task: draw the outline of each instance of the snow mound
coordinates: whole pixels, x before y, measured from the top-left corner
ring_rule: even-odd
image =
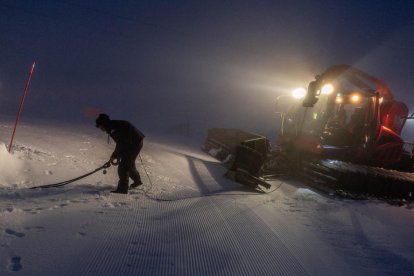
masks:
[[[20,159],[17,155],[13,155],[8,152],[5,144],[0,142],[0,187],[4,187],[9,186],[14,183],[14,184],[21,180],[21,176],[24,169],[24,161]]]
[[[300,188],[296,190],[292,198],[304,200],[309,200],[319,202],[323,202],[324,200],[324,198],[322,196],[315,192],[309,189],[305,188]]]

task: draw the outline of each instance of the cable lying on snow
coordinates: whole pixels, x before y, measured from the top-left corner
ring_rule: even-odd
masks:
[[[99,171],[107,168],[111,165],[110,164],[109,162],[105,163],[105,164],[90,172],[75,178],[65,181],[57,183],[44,185],[36,186],[29,188],[30,189],[43,188],[58,187],[63,186],[76,181],[82,179]],[[104,171],[104,175],[106,173],[105,169]]]

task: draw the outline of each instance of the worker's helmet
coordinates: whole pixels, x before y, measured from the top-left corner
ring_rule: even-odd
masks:
[[[110,117],[106,114],[102,114],[104,113],[100,114],[99,114],[98,118],[96,120],[96,127],[102,126],[106,128],[109,124],[110,120]]]

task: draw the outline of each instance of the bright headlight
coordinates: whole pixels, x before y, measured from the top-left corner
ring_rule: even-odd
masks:
[[[333,85],[328,83],[329,84],[326,84],[322,87],[321,92],[323,94],[331,94],[334,90],[334,89]]]
[[[301,99],[301,98],[305,97],[306,93],[306,90],[303,88],[298,88],[294,90],[293,89],[292,96],[297,99]]]

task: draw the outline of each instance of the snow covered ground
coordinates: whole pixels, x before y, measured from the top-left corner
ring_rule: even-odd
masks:
[[[272,187],[267,194],[260,193],[223,178],[226,168],[200,150],[201,140],[173,135],[152,135],[148,133],[138,166],[144,183],[142,189],[133,190],[127,195],[109,194],[117,181],[116,168],[111,167],[106,175],[99,172],[81,180],[59,188],[29,190],[30,187],[67,180],[92,171],[106,162],[115,144],[106,142],[106,136],[93,126],[63,125],[44,122],[24,123],[18,128],[13,156],[5,150],[12,132],[13,123],[0,117],[0,275],[270,275],[414,275],[414,210],[408,206],[397,207],[378,201],[358,201],[333,198],[318,193],[300,183],[282,179],[271,183]]]

